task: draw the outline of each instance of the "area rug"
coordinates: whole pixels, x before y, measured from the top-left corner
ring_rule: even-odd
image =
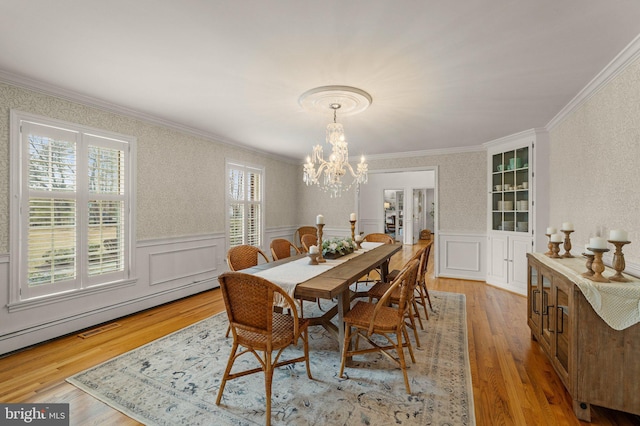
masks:
[[[272,424],[295,425],[475,425],[472,388],[468,352],[465,295],[430,291],[434,309],[419,336],[421,348],[415,348],[416,363],[412,364],[407,355],[408,371],[412,395],[406,394],[401,370],[383,355],[376,353],[357,356],[345,370],[347,378],[338,377],[340,358],[337,342],[321,327],[311,327],[310,332],[310,346],[311,370],[314,380],[308,379],[303,362],[280,368],[273,374]],[[252,425],[265,423],[265,402],[264,375],[259,373],[228,381],[220,407],[214,404],[231,347],[232,338],[225,338],[227,319],[223,312],[70,377],[67,381],[128,416],[146,425]],[[246,369],[258,364],[251,354],[237,359],[234,369]],[[303,349],[292,347],[282,355],[298,356]],[[306,303],[305,314],[313,314],[313,303]]]

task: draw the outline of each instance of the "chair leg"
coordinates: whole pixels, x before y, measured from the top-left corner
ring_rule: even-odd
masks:
[[[422,320],[419,313],[418,303],[414,298],[412,302],[412,303],[414,311],[413,315],[418,318],[418,321],[420,325],[421,330],[424,330],[424,326]]]
[[[310,369],[309,351],[308,340],[308,327],[303,333],[302,338],[303,336],[303,348],[305,359],[307,374],[309,378],[309,379],[313,379]]]
[[[423,283],[423,287],[426,294],[427,299],[429,304],[430,309],[433,311],[433,309],[430,297],[427,286],[426,287],[426,283],[427,282]]]
[[[234,341],[233,345],[227,364],[219,390],[216,401],[216,405],[219,405],[222,397],[227,380],[234,362],[236,353],[238,348],[238,344]]]
[[[349,324],[345,324],[345,336],[343,344],[342,358],[341,363],[339,374],[339,377],[343,377],[343,374],[346,361],[349,344],[351,336],[351,327]]]
[[[397,344],[396,349],[400,363],[400,366],[402,370],[407,394],[411,394],[411,392],[407,372],[407,368],[404,356],[402,338],[402,333],[397,333],[396,336],[397,340]],[[402,329],[406,332],[406,329]],[[407,338],[407,342],[409,343]]]
[[[266,425],[270,426],[271,422],[271,400],[273,372],[273,367],[272,363],[271,354],[269,351],[265,351],[265,366],[264,364],[265,372],[266,410]]]
[[[407,312],[409,317],[410,325],[413,330],[414,336],[416,341],[416,345],[419,349],[420,343],[416,326],[415,321],[414,309],[413,308],[412,303],[410,303]]]
[[[403,327],[402,334],[404,337],[406,344],[406,345],[409,350],[410,356],[412,360],[412,363],[416,363],[415,358],[413,351],[413,350],[410,339],[409,338],[407,330],[406,332],[406,327]]]
[[[429,315],[427,309],[427,301],[425,300],[424,287],[423,289],[424,283],[420,283],[420,284],[417,288],[419,294],[420,300],[420,304],[423,306],[425,314],[425,319],[429,321]],[[417,314],[417,309],[416,312]]]
[[[230,329],[230,325],[229,325],[226,332],[225,337],[228,338],[230,333],[231,327]]]

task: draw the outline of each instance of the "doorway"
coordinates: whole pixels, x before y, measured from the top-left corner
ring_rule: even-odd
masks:
[[[384,233],[392,237],[394,240],[402,242],[403,241],[404,227],[404,190],[400,189],[383,189],[383,206],[384,216],[383,220],[384,224]]]

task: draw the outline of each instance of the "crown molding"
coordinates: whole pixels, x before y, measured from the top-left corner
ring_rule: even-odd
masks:
[[[434,156],[465,153],[472,152],[484,151],[483,146],[473,146],[469,147],[457,147],[416,151],[411,151],[396,153],[365,155],[366,160],[383,160],[403,158],[412,158],[426,156]],[[350,161],[354,161],[357,159],[350,159]],[[360,157],[356,160],[359,161]]]
[[[549,122],[545,127],[549,131],[559,124],[570,114],[578,109],[600,90],[606,86],[608,82],[613,79],[623,71],[632,63],[640,57],[640,35],[638,35],[601,71],[555,116]]]
[[[207,132],[152,115],[128,108],[66,89],[45,83],[37,80],[0,70],[0,82],[12,85],[69,101],[105,111],[147,122],[148,123],[165,127],[193,136],[202,138],[212,142],[218,143],[255,153],[274,159],[292,164],[297,164],[298,160],[290,157],[282,156],[267,152],[247,146],[239,142],[224,139],[218,135]]]
[[[548,133],[548,130],[545,128],[532,128],[524,131],[509,135],[490,141],[483,143],[482,146],[486,149],[493,147],[493,146],[507,144],[513,142],[520,141],[525,138],[532,137],[536,137],[542,134]]]

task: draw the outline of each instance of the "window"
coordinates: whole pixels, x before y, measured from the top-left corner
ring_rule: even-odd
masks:
[[[263,240],[263,188],[264,172],[262,168],[254,167],[231,162],[227,162],[226,170],[227,178],[227,223],[229,247],[245,244],[261,247]]]
[[[130,275],[131,203],[131,149],[134,139],[72,124],[12,111],[12,181],[14,213],[18,219],[12,233],[12,252],[17,254],[14,270],[13,302],[79,290],[127,279]]]

